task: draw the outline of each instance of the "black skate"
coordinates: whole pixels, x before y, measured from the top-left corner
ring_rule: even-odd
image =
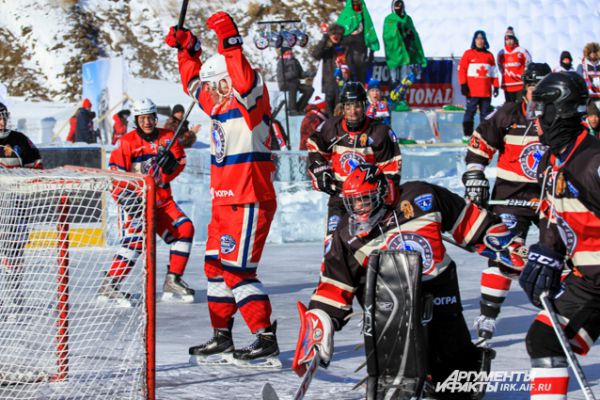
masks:
[[[189,348],[190,359],[190,363],[197,365],[208,365],[229,364],[233,364],[233,357],[234,345],[231,330],[229,329],[214,329],[214,336],[207,342],[203,344]]]
[[[167,273],[163,286],[162,302],[193,303],[195,291],[189,287],[185,281],[180,276],[173,273]]]
[[[232,353],[236,364],[243,366],[258,368],[281,368],[282,366],[281,362],[278,357],[279,353],[279,349],[276,336],[276,322],[270,327],[261,332],[258,332],[256,340],[252,344],[242,349],[236,350]]]

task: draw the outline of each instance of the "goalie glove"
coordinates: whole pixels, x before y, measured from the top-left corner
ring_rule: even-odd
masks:
[[[297,345],[293,359],[292,368],[298,376],[302,377],[306,372],[307,366],[318,352],[321,367],[325,368],[329,365],[333,351],[333,324],[331,319],[327,313],[322,310],[317,309],[309,310],[299,301],[297,304],[300,320],[300,328]]]
[[[490,227],[487,231],[483,239],[483,244],[479,244],[475,246],[478,253],[483,256],[501,264],[514,274],[517,275],[521,272],[526,262],[528,249],[524,244],[524,240],[509,230],[503,223],[499,223]],[[512,275],[506,273],[506,271],[502,271],[507,275]]]

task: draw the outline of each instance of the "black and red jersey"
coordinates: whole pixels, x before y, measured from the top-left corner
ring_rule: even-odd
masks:
[[[465,245],[472,245],[481,242],[487,230],[497,219],[494,215],[466,201],[461,197],[439,186],[419,181],[406,183],[400,186],[400,198],[397,208],[388,211],[379,224],[365,237],[360,238],[350,234],[348,216],[344,217],[326,246],[319,284],[311,299],[309,308],[323,309],[333,318],[342,322],[351,311],[353,297],[364,283],[364,277],[370,254],[375,250],[394,249],[402,249],[417,250],[421,252],[423,263],[423,280],[433,279],[446,269],[452,261],[448,255],[442,239],[442,232],[449,232],[458,243]]]
[[[600,140],[590,135],[585,129],[578,137],[574,145],[562,160],[549,152],[544,155],[538,169],[537,178],[544,189],[544,195],[542,200],[540,220],[540,239],[542,244],[566,256],[581,276],[596,292],[600,294]]]
[[[331,164],[333,170],[337,188],[341,190],[342,184],[353,168],[357,165],[368,163],[377,165],[393,182],[399,183],[401,174],[402,161],[400,149],[395,136],[390,127],[370,118],[365,118],[363,128],[355,132],[350,132],[347,128],[344,118],[340,116],[328,119],[322,126],[321,130],[312,134],[307,141],[308,157],[308,166],[317,161]]]
[[[547,147],[540,143],[535,126],[525,118],[525,103],[517,102],[508,102],[489,116],[477,127],[470,140],[466,157],[466,163],[487,166],[497,151],[498,155],[496,181],[492,194],[492,199],[497,200],[515,199],[528,200],[537,199],[540,193],[540,189],[536,179],[536,170]],[[524,207],[514,208],[510,212],[524,216],[534,216],[534,211]]]
[[[26,135],[20,132],[10,130],[4,137],[0,138],[0,166],[7,168],[17,168],[21,167],[30,168],[41,169],[43,168],[40,153],[37,148]]]

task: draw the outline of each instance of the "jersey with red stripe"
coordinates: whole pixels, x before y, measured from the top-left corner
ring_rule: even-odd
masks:
[[[312,134],[307,141],[308,157],[308,166],[317,161],[331,164],[333,170],[337,188],[341,191],[342,184],[348,175],[356,165],[367,163],[375,164],[391,179],[398,185],[400,181],[402,162],[401,153],[395,135],[390,127],[370,118],[365,118],[363,128],[355,132],[350,132],[347,128],[344,118],[340,116],[328,120],[323,124],[321,130]]]
[[[214,204],[247,204],[275,199],[275,192],[273,182],[275,168],[272,156],[269,129],[271,121],[271,111],[268,91],[261,75],[252,68],[240,49],[227,51],[224,55],[233,90],[224,102],[216,105],[211,97],[207,87],[203,87],[198,77],[202,64],[199,60],[190,58],[185,51],[179,52],[180,73],[185,89],[198,103],[204,112],[211,117],[211,185],[210,189]]]
[[[470,97],[492,97],[491,86],[499,88],[494,57],[489,51],[480,51],[473,49],[468,49],[462,56],[458,69],[459,85],[468,84]]]
[[[452,261],[448,255],[442,240],[442,232],[449,232],[459,244],[472,245],[481,242],[487,230],[497,219],[494,215],[467,202],[462,198],[442,187],[423,182],[414,181],[400,185],[400,201],[394,211],[388,211],[379,224],[364,238],[349,235],[348,216],[345,216],[335,232],[331,241],[326,246],[319,284],[311,299],[310,309],[317,308],[325,310],[329,315],[341,321],[351,312],[352,300],[364,277],[369,257],[373,251],[386,249],[415,250],[421,252],[423,265],[423,280],[433,279],[446,269]]]
[[[527,64],[531,61],[531,57],[528,51],[521,47],[517,46],[511,49],[506,47],[498,52],[497,59],[497,63],[499,71],[502,77],[502,82],[501,87],[509,92],[515,92],[520,90],[523,88],[522,75],[525,70]]]
[[[576,143],[561,163],[554,155],[547,152],[540,163],[537,176],[540,183],[544,185],[544,194],[540,219],[540,239],[542,244],[566,256],[584,280],[589,288],[600,295],[600,139],[589,135],[585,129],[577,139]]]
[[[166,148],[172,140],[174,132],[157,127],[155,135],[140,135],[137,130],[133,130],[121,137],[110,156],[109,164],[109,168],[113,170],[138,173],[153,176],[156,184],[156,204],[158,208],[172,198],[171,191],[170,182],[181,173],[185,166],[185,153],[182,146],[176,140],[170,150],[179,164],[172,174],[165,174],[157,167],[156,162],[157,155],[160,150]]]
[[[466,163],[487,166],[497,151],[498,155],[496,181],[491,197],[496,200],[516,199],[531,200],[539,197],[540,190],[536,177],[537,167],[547,147],[540,143],[535,127],[532,122],[527,120],[525,116],[525,104],[520,102],[508,102],[491,114],[477,127],[470,140],[466,157]],[[512,213],[525,216],[534,216],[534,211],[524,207],[510,209]]]
[[[43,168],[42,162],[39,150],[37,148],[26,135],[20,132],[11,130],[0,139],[0,166],[7,168],[19,168],[21,167],[39,169]]]

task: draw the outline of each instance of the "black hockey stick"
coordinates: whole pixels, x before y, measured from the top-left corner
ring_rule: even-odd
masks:
[[[549,296],[548,292],[544,292],[540,297],[543,306],[549,317],[558,340],[563,350],[581,388],[584,394],[586,400],[594,400],[596,399],[592,391],[580,365],[576,357],[569,344],[569,342],[563,330],[560,325],[554,305]]]
[[[295,400],[301,400],[303,399],[318,368],[319,363],[320,359],[317,351],[314,358],[311,361],[305,374],[300,385],[295,394],[293,398]],[[279,400],[280,398],[277,394],[273,388],[269,383],[265,383],[262,389],[262,400]]]
[[[535,200],[509,199],[504,200],[491,200],[487,203],[490,205],[498,205],[507,206],[524,207],[529,208],[538,207],[539,201]]]

